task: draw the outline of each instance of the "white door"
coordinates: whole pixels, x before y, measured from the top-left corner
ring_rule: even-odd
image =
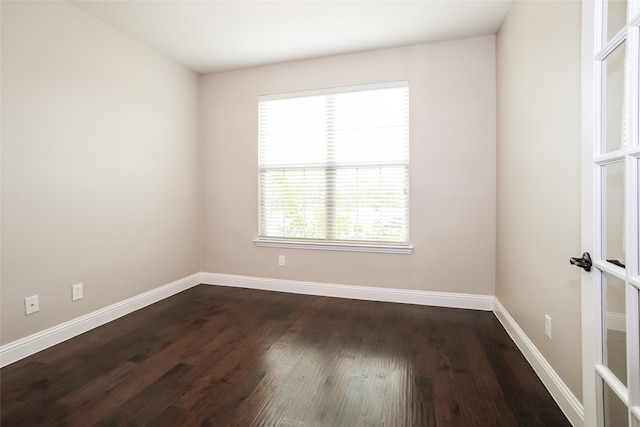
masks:
[[[583,367],[585,426],[640,427],[640,287],[639,214],[640,160],[639,127],[640,1],[619,1],[615,0],[585,1],[583,5],[583,162],[583,249],[591,253],[593,267],[582,275],[583,315]],[[572,263],[587,268],[588,256],[573,258]]]

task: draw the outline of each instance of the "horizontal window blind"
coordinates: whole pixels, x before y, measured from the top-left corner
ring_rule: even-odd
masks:
[[[396,82],[387,84],[350,87],[327,90],[259,97],[259,239],[284,239],[338,242],[361,242],[407,244],[409,239],[409,97],[407,82]]]

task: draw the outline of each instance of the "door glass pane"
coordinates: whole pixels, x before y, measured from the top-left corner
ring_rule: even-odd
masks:
[[[626,315],[625,292],[625,282],[614,276],[603,272],[603,362],[618,378],[623,384],[627,385],[626,333]]]
[[[624,222],[625,200],[625,167],[623,162],[617,162],[603,166],[603,188],[604,192],[603,221],[603,252],[605,260],[621,267],[626,266],[625,249],[625,226]]]
[[[626,41],[617,46],[605,59],[605,66],[606,72],[604,108],[605,119],[604,124],[605,151],[608,152],[617,150],[626,145],[625,123],[623,119],[625,101],[624,96],[625,70]]]
[[[609,40],[620,30],[626,25],[627,17],[627,1],[617,0],[609,0],[607,3],[607,40]]]
[[[603,385],[604,415],[604,427],[619,427],[628,426],[628,411],[626,406],[603,380],[604,386]]]

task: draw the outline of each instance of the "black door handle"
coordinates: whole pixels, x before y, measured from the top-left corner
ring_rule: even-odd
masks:
[[[591,270],[592,264],[592,260],[589,253],[585,252],[586,253],[583,253],[581,258],[573,258],[575,257],[570,258],[570,263],[584,269],[584,270],[588,272]]]
[[[611,263],[617,266],[624,268],[626,268],[625,264],[620,261],[621,260],[613,259],[607,259],[606,261]]]

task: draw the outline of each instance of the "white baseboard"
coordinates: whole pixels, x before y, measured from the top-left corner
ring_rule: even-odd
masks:
[[[378,301],[470,309],[489,311],[493,310],[494,297],[487,295],[437,292],[373,287],[343,285],[263,278],[211,273],[201,273],[200,280],[202,284],[236,287],[310,295]]]
[[[494,312],[497,317],[541,380],[561,409],[567,417],[574,427],[581,427],[584,423],[584,409],[582,404],[575,396],[520,327],[498,300],[496,297]]]
[[[199,284],[200,274],[195,274],[101,309],[37,333],[4,345],[0,347],[0,368],[50,347],[128,314]]]
[[[573,426],[582,426],[584,422],[584,409],[582,405],[503,306],[494,296],[370,287],[296,281],[212,273],[198,273],[187,277],[40,332],[4,345],[0,347],[0,368],[5,366],[159,301],[200,284],[236,287],[311,295],[378,301],[493,311],[506,330],[542,381]]]
[[[607,318],[606,328],[611,330],[618,331],[626,331],[626,315],[623,313],[611,312],[607,312],[606,320]]]
[[[199,284],[229,286],[303,294],[369,300],[483,310],[488,311],[493,309],[493,296],[421,291],[303,282],[209,273],[198,273],[131,298],[7,344],[0,346],[0,367],[3,367],[126,315]]]

